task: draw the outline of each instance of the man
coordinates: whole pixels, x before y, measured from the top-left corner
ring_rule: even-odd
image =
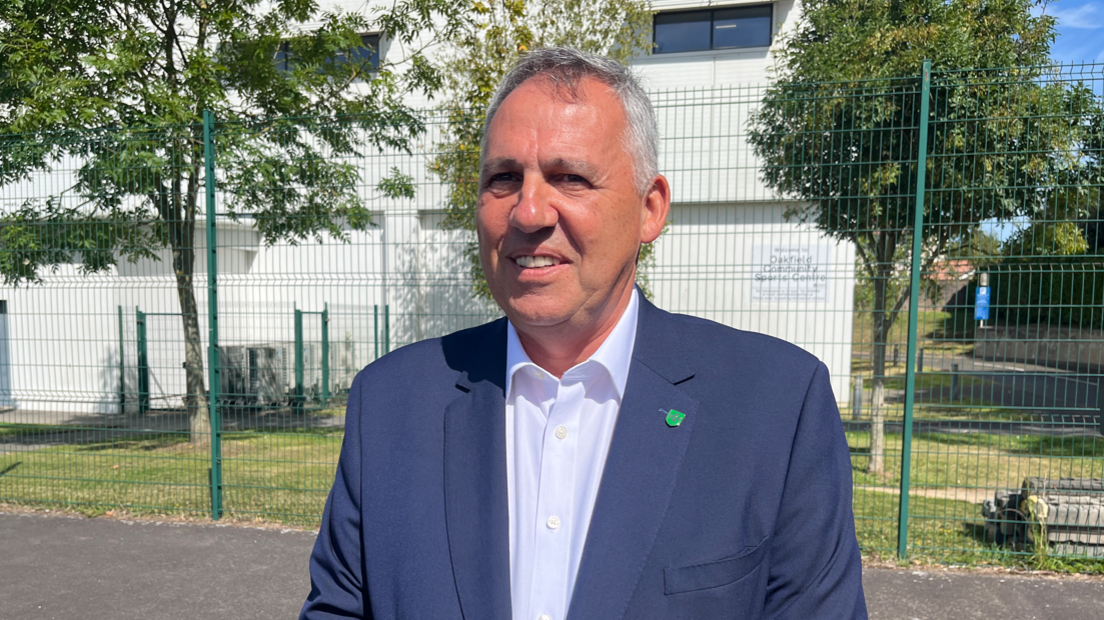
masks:
[[[810,355],[779,340],[656,309],[633,286],[639,247],[657,238],[668,215],[671,189],[657,170],[657,127],[648,99],[628,70],[610,61],[567,49],[532,51],[508,74],[487,113],[477,220],[481,257],[491,291],[507,319],[399,349],[360,372],[349,397],[345,443],[311,562],[312,587],[302,618],[569,620],[760,618],[865,618],[860,559],[853,528],[849,455],[825,366]]]

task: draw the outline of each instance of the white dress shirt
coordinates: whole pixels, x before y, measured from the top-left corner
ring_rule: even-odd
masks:
[[[525,351],[512,324],[508,325],[505,428],[509,505],[511,591],[513,620],[564,620],[569,607],[591,517],[629,371],[636,334],[638,314],[637,290],[633,289],[628,306],[611,333],[590,358],[566,371],[561,380],[533,363]]]

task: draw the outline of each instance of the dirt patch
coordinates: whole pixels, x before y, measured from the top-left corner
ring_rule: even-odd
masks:
[[[1066,581],[1082,581],[1104,583],[1104,575],[1023,569],[990,564],[964,565],[927,563],[921,560],[913,560],[903,563],[895,559],[889,559],[874,555],[863,557],[863,569],[877,569],[957,574],[979,574],[1006,575],[1019,577],[1051,579]]]
[[[911,496],[919,496],[929,498],[962,501],[976,504],[980,504],[993,496],[994,490],[983,488],[933,487],[911,486],[909,491]],[[861,485],[854,488],[858,489],[899,495],[900,491],[899,487],[881,486],[865,486]]]

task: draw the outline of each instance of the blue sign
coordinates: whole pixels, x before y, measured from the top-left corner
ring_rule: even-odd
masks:
[[[978,286],[976,290],[975,307],[975,320],[989,320],[990,293],[990,287],[982,287]]]

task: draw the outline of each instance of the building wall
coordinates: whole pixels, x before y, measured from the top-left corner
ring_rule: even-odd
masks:
[[[854,250],[786,220],[786,206],[759,181],[758,165],[746,140],[748,120],[762,94],[771,62],[769,48],[645,56],[634,63],[652,88],[662,137],[660,170],[672,181],[674,201],[669,230],[657,243],[650,284],[659,307],[705,317],[733,327],[770,334],[798,344],[824,360],[831,371],[838,400],[846,402],[850,375]],[[431,125],[413,157],[397,153],[370,154],[352,161],[362,171],[361,199],[373,209],[375,226],[366,231],[347,231],[347,238],[266,245],[248,221],[233,223],[220,216],[218,229],[219,342],[224,346],[271,346],[281,349],[285,368],[291,365],[295,309],[314,314],[328,308],[331,349],[342,351],[331,359],[331,390],[346,389],[355,371],[390,348],[475,325],[500,315],[493,303],[472,298],[465,252],[471,233],[441,228],[449,194],[427,167],[443,127]],[[9,373],[0,385],[0,407],[117,414],[121,354],[127,393],[137,390],[135,308],[147,313],[153,406],[178,407],[184,392],[182,324],[170,256],[166,250],[159,261],[122,262],[107,274],[81,276],[74,265],[62,265],[39,285],[6,290]],[[5,188],[6,196],[48,195],[71,184],[64,171],[77,169],[78,162],[64,161],[54,171]],[[419,189],[414,201],[383,199],[371,189],[382,172],[395,167],[415,179]],[[196,290],[201,338],[207,339],[206,237],[201,223],[196,235]],[[775,2],[776,30],[791,26],[796,16],[795,1]],[[305,314],[303,321],[304,341],[317,344],[321,337],[321,315]],[[709,5],[661,0],[653,5],[660,10]],[[801,271],[772,271],[779,261],[799,260]],[[365,4],[348,0],[330,5],[364,11]],[[234,196],[220,192],[217,199],[221,213]],[[402,53],[384,41],[384,54]]]
[[[656,267],[649,272],[655,301],[660,308],[701,317],[740,329],[768,334],[795,343],[820,358],[829,368],[836,397],[842,403],[848,401],[852,337],[855,251],[851,244],[839,243],[785,221],[786,202],[742,202],[738,203],[680,203],[673,205],[669,231],[656,242]],[[801,259],[791,266],[778,260],[795,257]]]
[[[263,246],[253,232],[219,227],[220,344],[282,346],[288,367],[294,334],[294,309],[317,313],[328,307],[330,343],[350,343],[344,369],[332,369],[332,392],[347,388],[354,372],[384,351],[384,307],[388,308],[390,348],[484,322],[500,314],[492,304],[471,298],[464,248],[469,234],[437,227],[443,216],[439,210],[412,211],[379,217],[379,229],[352,234],[348,243]],[[656,265],[649,273],[655,302],[667,310],[697,315],[738,328],[770,334],[801,345],[828,363],[840,401],[846,400],[850,368],[854,251],[848,244],[836,244],[784,221],[785,203],[679,203],[673,207],[669,231],[657,242]],[[179,407],[184,390],[182,325],[174,278],[163,262],[140,261],[98,276],[82,276],[70,264],[49,275],[44,283],[7,292],[13,406],[25,409],[111,413],[118,412],[119,356],[123,352],[131,411],[137,386],[136,307],[146,313],[153,407]],[[814,280],[777,291],[757,280],[772,256],[800,251],[811,257]],[[206,250],[201,237],[196,268],[200,334],[207,340]],[[304,341],[315,344],[320,340],[321,316],[304,316]],[[253,238],[252,245],[231,246],[228,237]],[[120,344],[119,308],[123,318]]]

